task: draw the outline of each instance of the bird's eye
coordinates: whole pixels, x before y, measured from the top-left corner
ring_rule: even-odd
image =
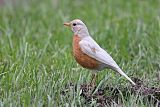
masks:
[[[78,24],[74,23],[73,22],[73,26],[76,26]]]

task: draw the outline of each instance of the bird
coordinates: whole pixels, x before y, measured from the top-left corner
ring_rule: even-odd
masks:
[[[69,22],[65,22],[64,25],[65,26],[70,27],[73,33],[74,33],[73,37],[73,41],[72,45],[73,55],[76,61],[79,64],[83,67],[92,70],[94,72],[92,76],[91,85],[92,83],[94,84],[96,80],[96,76],[97,72],[103,70],[107,68],[117,72],[119,73],[132,83],[134,85],[136,85],[122,70],[113,59],[110,54],[106,53],[108,52],[106,51],[97,44],[97,43],[90,35],[86,25],[79,19],[75,19]]]

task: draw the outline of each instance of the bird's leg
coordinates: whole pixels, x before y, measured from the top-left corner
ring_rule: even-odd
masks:
[[[92,73],[91,81],[90,84],[87,84],[87,88],[86,86],[88,92],[91,94],[95,88],[96,84],[96,73],[94,73],[96,72]]]
[[[93,87],[97,86],[96,85],[96,80],[97,76],[96,73],[92,73],[91,84],[89,84]]]

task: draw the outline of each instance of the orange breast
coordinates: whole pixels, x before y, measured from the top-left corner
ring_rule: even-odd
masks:
[[[73,54],[75,59],[79,64],[85,68],[92,69],[98,69],[100,64],[99,61],[96,60],[83,53],[79,45],[80,39],[81,38],[76,35],[74,35],[73,38]]]

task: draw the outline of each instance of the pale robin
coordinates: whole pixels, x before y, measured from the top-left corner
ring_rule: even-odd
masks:
[[[136,84],[121,70],[121,69],[108,53],[103,49],[94,41],[90,35],[86,26],[81,20],[77,19],[74,20],[68,23],[64,23],[65,27],[66,26],[72,27],[71,28],[74,34],[73,39],[73,54],[75,59],[82,67],[93,70],[98,71],[102,70],[106,68],[109,68],[115,71],[116,71],[125,77],[134,85]],[[92,82],[94,81],[95,83],[95,74],[93,74],[93,77]]]

